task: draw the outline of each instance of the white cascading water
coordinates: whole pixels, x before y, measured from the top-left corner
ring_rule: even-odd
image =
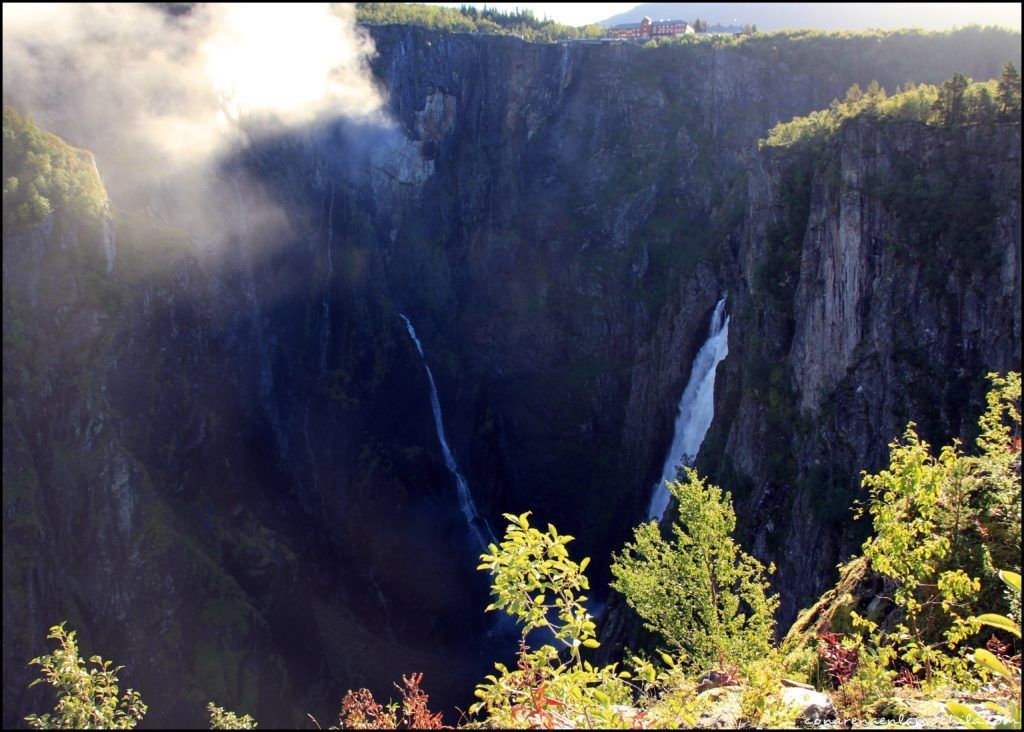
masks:
[[[330,287],[333,274],[333,221],[334,183],[330,180],[326,233],[326,269],[323,287],[321,306],[322,319],[320,331],[320,346],[319,369],[316,385],[319,385],[324,379],[326,368],[327,350],[330,332]],[[310,390],[306,403],[303,424],[307,455],[309,460],[310,474],[313,486],[313,494],[320,497],[322,515],[327,521],[326,499],[318,484],[316,469],[316,460],[309,431],[310,404],[316,388]]]
[[[334,189],[333,182],[331,182],[327,228],[326,253],[326,270],[323,288],[322,301],[322,318],[320,360],[320,376],[322,379],[326,366],[327,348],[330,329],[330,283],[333,276],[333,217]]]
[[[725,312],[725,297],[717,303],[713,313],[707,339],[698,352],[693,363],[689,380],[680,399],[671,447],[666,457],[660,479],[654,488],[647,519],[661,520],[671,497],[665,481],[675,481],[680,466],[693,464],[714,416],[714,385],[718,365],[728,354],[728,333],[729,317]]]
[[[437,388],[420,342],[410,321],[403,313],[399,315],[405,323],[407,330],[421,357],[427,374],[430,388],[430,397],[437,434],[446,466],[455,478],[459,504],[468,526],[482,550],[486,550],[488,541],[495,541],[494,536],[487,522],[478,514],[466,481],[459,470],[453,454],[450,449],[446,439]]]

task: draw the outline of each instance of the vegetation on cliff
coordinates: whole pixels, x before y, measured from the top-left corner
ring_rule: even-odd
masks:
[[[605,29],[596,24],[576,27],[537,17],[531,10],[518,8],[508,11],[487,7],[463,6],[457,9],[438,6],[404,3],[356,3],[356,16],[358,21],[365,24],[403,24],[424,27],[447,32],[482,33],[504,35],[514,35],[529,41],[548,42],[557,40],[602,37]]]
[[[704,48],[733,48],[747,55],[778,60],[800,69],[817,69],[822,72],[835,72],[842,66],[852,67],[860,77],[871,68],[887,69],[897,74],[909,64],[925,68],[942,69],[952,61],[963,67],[980,59],[983,49],[999,48],[1008,59],[1020,58],[1020,32],[1001,27],[973,25],[946,31],[927,31],[916,29],[849,31],[829,31],[801,29],[736,34],[688,35],[662,38],[648,42],[647,47]]]
[[[1021,113],[1020,76],[1015,66],[1009,61],[1004,67],[999,80],[975,82],[958,73],[939,86],[909,82],[898,88],[896,94],[888,96],[885,89],[875,81],[863,92],[857,83],[851,87],[843,100],[834,100],[829,108],[776,125],[760,143],[762,147],[783,148],[798,146],[819,146],[831,139],[850,121],[863,118],[876,119],[882,122],[909,121],[950,128],[961,125],[1006,121],[1019,122]]]
[[[851,595],[833,593],[830,608],[814,607],[812,623],[803,616],[778,650],[769,647],[773,599],[767,596],[763,567],[733,544],[731,498],[690,471],[672,489],[678,503],[674,545],[664,541],[655,522],[644,525],[616,561],[616,584],[668,646],[655,660],[627,652],[627,663],[595,667],[584,652],[598,645],[585,603],[587,558],[576,564],[566,547],[574,538],[531,526],[528,514],[505,516],[509,523],[501,545],[491,544],[479,567],[492,575],[492,609],[506,612],[522,627],[516,669],[500,664],[476,690],[479,701],[468,710],[479,721],[463,721],[462,728],[657,728],[706,725],[712,720],[759,726],[832,719],[855,725],[867,719],[915,716],[934,723],[945,713],[974,724],[1020,725],[1019,573],[997,573],[1015,591],[1008,597],[992,593],[997,566],[1018,563],[1020,558],[1021,452],[1020,373],[1001,377],[994,374],[975,455],[963,454],[955,441],[935,456],[910,424],[902,440],[892,443],[891,466],[862,480],[870,495],[860,514],[871,517],[875,533],[864,545],[854,585],[875,574],[884,587],[866,605],[842,608]],[[35,726],[133,726],[147,710],[136,691],[119,698],[114,673],[98,656],[89,672],[79,658],[74,633],[65,633],[59,625],[50,634],[61,645],[54,654],[33,660],[59,695],[54,715],[27,718]],[[362,728],[442,728],[442,716],[429,710],[419,674],[404,678],[401,704],[379,705],[367,689],[346,693],[339,717],[340,726]],[[254,728],[256,722],[209,704],[213,728]],[[972,651],[965,643],[984,627],[994,628],[985,649]],[[951,702],[936,710],[934,700]]]
[[[56,209],[62,209],[74,215],[97,217],[106,201],[107,195],[90,152],[72,147],[55,135],[38,128],[32,120],[6,104],[3,110],[3,168],[4,172],[3,205],[4,231],[28,229]]]

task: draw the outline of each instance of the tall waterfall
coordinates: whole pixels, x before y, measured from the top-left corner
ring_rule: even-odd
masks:
[[[487,522],[478,514],[466,481],[459,470],[454,456],[451,451],[446,439],[437,389],[432,373],[426,360],[422,346],[410,321],[404,314],[399,314],[424,363],[430,388],[430,397],[437,434],[446,466],[455,478],[459,504],[468,526],[482,550],[486,550],[488,541],[495,541],[494,536]]]
[[[714,385],[718,365],[728,354],[728,333],[729,317],[725,312],[725,296],[717,304],[713,313],[707,339],[698,352],[693,363],[689,380],[680,399],[671,447],[666,457],[660,480],[654,487],[648,515],[648,519],[661,519],[669,503],[670,494],[666,486],[666,481],[675,481],[680,465],[691,465],[695,459],[714,415]]]
[[[334,187],[333,180],[330,184],[330,194],[327,224],[326,253],[326,269],[323,287],[321,310],[322,310],[322,319],[319,370],[322,379],[326,366],[327,350],[330,328],[330,285],[333,274],[333,223]]]

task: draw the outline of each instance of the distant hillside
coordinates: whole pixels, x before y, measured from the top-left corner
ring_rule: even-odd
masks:
[[[606,26],[638,21],[646,16],[656,19],[706,20],[711,24],[736,25],[753,24],[760,30],[777,30],[791,28],[812,28],[824,30],[863,30],[871,28],[886,29],[910,27],[938,30],[975,23],[983,25],[1004,25],[1020,29],[1020,3],[1008,3],[980,8],[969,4],[944,4],[934,9],[920,4],[904,3],[856,3],[842,4],[820,3],[644,3],[627,12],[613,16],[600,23]]]

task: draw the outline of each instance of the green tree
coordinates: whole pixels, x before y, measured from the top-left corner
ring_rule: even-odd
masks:
[[[875,535],[864,544],[864,554],[873,570],[892,579],[896,585],[890,599],[896,604],[900,618],[891,631],[879,632],[874,622],[857,621],[872,634],[870,645],[887,648],[914,673],[923,672],[924,678],[966,680],[968,667],[966,654],[959,644],[978,628],[976,619],[964,615],[977,601],[981,584],[978,575],[995,575],[994,563],[1019,563],[1020,551],[1020,373],[1010,373],[1005,377],[989,374],[993,387],[988,396],[988,407],[980,420],[979,455],[962,455],[957,442],[944,447],[936,459],[910,423],[902,440],[891,444],[890,468],[864,477],[863,484],[870,492],[868,510],[873,520]],[[1000,597],[990,596],[985,601],[1000,601]]]
[[[941,85],[935,110],[943,124],[947,126],[955,126],[965,122],[965,93],[970,83],[966,77],[957,72]]]
[[[777,595],[768,595],[767,573],[774,572],[740,549],[731,536],[737,523],[729,494],[701,479],[693,469],[687,469],[684,481],[668,484],[678,503],[678,520],[672,525],[673,541],[665,541],[656,522],[645,523],[634,530],[634,541],[626,545],[621,554],[613,557],[612,572],[616,580],[611,584],[643,618],[646,627],[660,634],[674,649],[683,653],[686,666],[703,668],[726,659],[738,663],[767,654],[772,646]]]
[[[501,663],[494,664],[498,674],[491,674],[474,692],[480,700],[470,708],[470,713],[486,712],[488,724],[503,728],[528,727],[600,727],[619,728],[627,726],[620,710],[632,700],[632,692],[625,681],[631,674],[617,671],[616,664],[597,668],[582,658],[582,648],[596,648],[595,626],[585,607],[586,596],[579,594],[590,586],[584,573],[589,557],[578,564],[570,559],[566,546],[574,537],[559,534],[550,523],[545,533],[530,525],[528,512],[520,515],[504,514],[509,523],[501,546],[490,544],[479,568],[491,572],[494,601],[486,610],[503,610],[523,625],[517,669],[511,670]],[[530,652],[526,639],[532,630],[544,628],[562,648],[546,644]]]
[[[887,97],[885,89],[874,79],[869,85],[867,90],[864,95],[864,102],[863,107],[864,111],[873,116],[877,116],[879,109],[879,105],[885,101]]]
[[[233,712],[227,711],[211,702],[207,704],[207,709],[210,715],[210,728],[220,730],[255,729],[258,725],[252,716],[246,715],[239,717]]]
[[[110,668],[111,662],[94,655],[87,662],[96,666],[90,669],[79,655],[75,631],[66,632],[62,623],[51,628],[47,639],[56,640],[58,646],[52,654],[34,658],[28,663],[41,666],[41,678],[31,682],[30,687],[44,682],[57,690],[58,698],[54,713],[40,716],[32,714],[25,718],[32,728],[78,729],[87,728],[132,729],[148,711],[138,692],[128,689],[120,698],[116,675],[123,667]]]
[[[1003,67],[997,88],[997,98],[1000,113],[1005,116],[1019,118],[1021,111],[1021,76],[1012,62],[1008,63]]]
[[[957,643],[976,630],[959,612],[974,598],[980,588],[980,582],[959,569],[942,570],[952,542],[941,528],[946,501],[953,500],[963,503],[962,497],[952,493],[962,487],[967,472],[955,445],[944,447],[937,459],[931,455],[928,444],[920,439],[911,422],[901,442],[891,443],[891,467],[874,475],[866,475],[862,483],[871,493],[868,510],[873,518],[875,535],[864,544],[864,553],[874,570],[893,579],[896,587],[892,597],[902,616],[894,631],[874,638],[873,645],[897,646],[899,658],[915,673],[923,671],[926,679],[931,679],[934,673],[952,671],[954,659],[942,649],[953,651]],[[864,627],[874,634],[876,627],[865,623]],[[967,668],[960,662],[960,670]]]
[[[967,561],[959,553],[976,545],[982,554],[980,571],[993,580],[998,567],[1020,567],[1022,522],[1021,515],[1021,373],[1012,371],[1004,377],[994,373],[989,375],[992,387],[987,396],[987,409],[979,421],[980,434],[977,440],[979,454],[969,460],[972,483],[970,501],[974,513],[965,517],[954,527],[953,547],[957,561]],[[962,528],[970,525],[978,535],[966,535]]]
[[[997,114],[997,105],[988,86],[981,84],[974,84],[968,90],[966,101],[966,112],[969,119],[976,122],[984,123],[993,121]]]

